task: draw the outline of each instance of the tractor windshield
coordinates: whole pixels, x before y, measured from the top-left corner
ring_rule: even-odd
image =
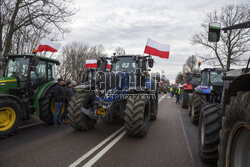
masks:
[[[205,70],[207,71],[203,71],[202,74],[202,85],[210,85],[210,84],[214,85],[219,86],[223,84],[222,75],[223,77],[223,72],[221,71],[211,71]]]
[[[135,59],[131,57],[120,57],[118,58],[113,62],[112,63],[111,71],[116,72],[128,72],[135,71],[136,68],[138,68],[138,64],[137,64]]]
[[[22,77],[26,75],[28,75],[28,69],[29,59],[23,58],[16,58],[14,59],[10,59],[9,58],[8,63],[6,67],[5,73],[5,77],[15,77],[17,76]]]
[[[221,71],[210,71],[210,81],[213,85],[217,85],[218,86],[223,85],[223,78],[222,80],[223,72]]]
[[[87,77],[87,82],[89,83],[93,80],[95,80],[96,76],[96,70],[90,70],[89,72],[88,70]]]
[[[195,74],[192,76],[191,83],[195,86],[196,86],[200,85],[201,81],[200,75],[199,74]]]

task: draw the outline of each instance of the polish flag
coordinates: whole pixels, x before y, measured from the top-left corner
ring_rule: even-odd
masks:
[[[86,68],[97,68],[97,60],[93,59],[89,59],[91,60],[86,60]]]
[[[107,69],[110,70],[111,68],[111,61],[109,60],[107,60],[108,64],[107,62]]]
[[[158,56],[159,57],[168,59],[169,58],[169,54],[170,46],[166,44],[162,44],[155,41],[151,39],[148,39],[147,44],[145,48],[144,53],[155,56]]]
[[[48,38],[43,38],[40,42],[40,44],[37,50],[37,52],[48,51],[53,52],[57,52],[60,47],[60,44],[58,43],[53,42],[47,39]]]

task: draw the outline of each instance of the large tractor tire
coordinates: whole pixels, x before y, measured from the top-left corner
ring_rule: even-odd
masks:
[[[216,162],[218,159],[218,154],[219,136],[219,132],[221,129],[221,122],[223,109],[221,104],[205,104],[202,108],[201,110],[199,124],[198,135],[198,139],[199,153],[202,160],[208,162]]]
[[[39,116],[41,120],[48,124],[52,125],[53,123],[53,119],[55,111],[55,101],[53,97],[54,87],[51,88],[47,91],[42,99],[40,99],[39,104],[40,110],[40,114]],[[61,113],[61,115],[64,113],[65,107],[64,105]]]
[[[3,138],[12,135],[18,128],[20,124],[21,117],[21,113],[20,106],[15,100],[7,97],[5,97],[0,99],[0,138]]]
[[[193,93],[189,93],[188,104],[188,108],[189,116],[191,116],[192,108],[192,107]]]
[[[182,108],[188,108],[188,101],[189,95],[189,91],[184,91],[183,93],[182,104]]]
[[[191,120],[193,124],[198,124],[199,120],[200,111],[202,106],[202,105],[206,103],[206,96],[201,94],[193,93],[192,107],[191,116]]]
[[[151,98],[150,101],[151,112],[150,113],[150,120],[156,120],[157,119],[158,111],[158,94],[156,91],[155,96],[155,98]]]
[[[140,95],[139,97],[135,99],[129,98],[127,100],[127,104],[124,112],[125,114],[124,118],[125,122],[125,129],[128,135],[129,134],[131,136],[138,137],[142,137],[146,135],[147,133],[148,128],[150,119],[149,101],[147,99],[143,99]]]
[[[75,130],[82,131],[86,131],[94,128],[96,123],[96,120],[93,119],[83,113],[82,114],[81,107],[83,107],[89,110],[92,106],[93,108],[94,96],[94,92],[86,91],[88,92],[80,92],[74,95],[69,103],[68,112],[69,112],[68,115],[70,124]]]
[[[218,167],[245,167],[249,166],[250,160],[249,152],[250,148],[250,91],[237,92],[237,94],[235,97],[231,97],[230,104],[226,106],[225,110],[225,114],[222,120],[222,129],[220,135],[219,156]]]

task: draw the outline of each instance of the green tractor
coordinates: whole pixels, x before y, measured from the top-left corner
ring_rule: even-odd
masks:
[[[41,56],[31,55],[9,55],[5,57],[4,62],[3,76],[0,79],[0,138],[8,136],[13,134],[17,130],[20,125],[22,119],[26,119],[32,116],[39,116],[41,120],[48,124],[53,124],[53,117],[55,110],[55,105],[53,97],[53,90],[56,83],[55,69],[55,65],[59,65],[59,61],[51,58]]]

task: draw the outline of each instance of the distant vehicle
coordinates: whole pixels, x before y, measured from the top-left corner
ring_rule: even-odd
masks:
[[[165,95],[167,93],[167,89],[168,89],[166,84],[162,81],[161,81],[158,87],[159,93],[163,92]]]
[[[198,73],[193,73],[189,72],[188,74],[187,72],[187,83],[183,84],[183,88],[182,103],[182,108],[188,108],[188,107],[190,108],[188,104],[189,100],[189,96],[193,93],[194,88],[199,85],[200,85],[201,80],[200,77],[200,73],[196,72]]]

